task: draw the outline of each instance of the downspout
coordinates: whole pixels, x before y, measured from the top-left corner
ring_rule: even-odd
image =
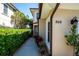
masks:
[[[38,24],[38,36],[39,34],[39,22],[41,15],[41,14],[43,3],[39,3],[39,13]]]
[[[53,35],[52,32],[53,31],[52,26],[53,25],[52,20],[53,17],[60,4],[61,3],[57,3],[54,9],[54,10],[51,15],[50,19],[51,25],[50,24],[51,28],[51,37],[50,48],[50,56],[52,56],[53,55],[52,50],[52,42],[53,44],[52,35]]]

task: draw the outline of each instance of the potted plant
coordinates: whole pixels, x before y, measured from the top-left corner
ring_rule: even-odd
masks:
[[[38,47],[43,40],[42,37],[38,36],[35,37],[36,40],[35,40],[37,44]]]

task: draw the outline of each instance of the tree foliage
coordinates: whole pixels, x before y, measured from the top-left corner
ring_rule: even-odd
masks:
[[[27,23],[28,23],[29,19],[29,18],[25,16],[22,12],[18,11],[14,12],[14,15],[11,16],[11,20],[12,18],[11,23],[12,24],[14,24],[14,28],[25,28]]]

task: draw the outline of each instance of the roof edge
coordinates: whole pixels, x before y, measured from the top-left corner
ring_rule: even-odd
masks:
[[[30,8],[30,11],[33,17],[32,9],[36,9],[36,10],[40,8]]]
[[[54,15],[60,4],[61,3],[57,3],[55,7],[53,12],[52,13],[50,19],[51,17],[51,20]]]
[[[11,3],[7,3],[7,5],[8,5],[12,8],[17,11],[20,11]]]
[[[40,3],[39,6],[39,20],[41,16],[41,14],[43,3]]]

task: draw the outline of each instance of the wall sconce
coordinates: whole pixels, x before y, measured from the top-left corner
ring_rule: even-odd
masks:
[[[75,15],[75,17],[73,17],[72,21],[71,19],[71,24],[78,23],[77,17]]]

